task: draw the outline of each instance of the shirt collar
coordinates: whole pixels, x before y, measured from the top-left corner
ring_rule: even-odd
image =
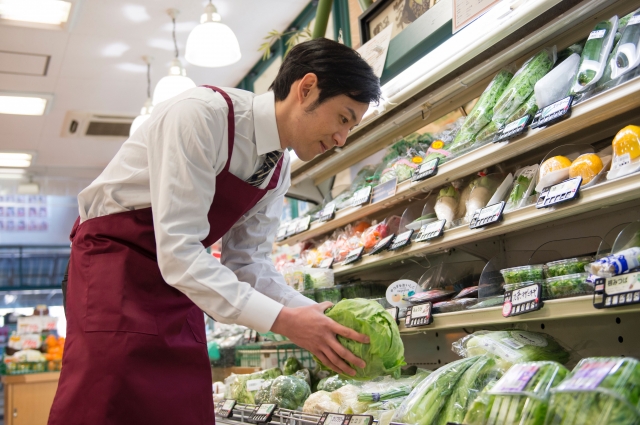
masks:
[[[253,97],[253,113],[255,133],[257,151],[258,155],[264,155],[275,150],[282,151],[281,143],[277,127],[275,112],[275,97],[273,91],[269,91],[263,94]]]

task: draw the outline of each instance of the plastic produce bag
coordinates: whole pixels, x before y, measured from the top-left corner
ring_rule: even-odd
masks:
[[[303,412],[308,413],[319,415],[323,414],[325,412],[339,412],[340,405],[333,400],[329,392],[320,390],[310,395],[305,402],[303,408]]]
[[[633,13],[622,34],[615,55],[612,59],[611,64],[611,78],[617,78],[634,69],[640,64],[640,8]]]
[[[349,383],[338,375],[334,375],[327,378],[325,378],[318,383],[318,390],[321,391],[321,390],[331,392],[336,390],[348,384]]]
[[[370,344],[363,344],[338,335],[338,339],[341,344],[355,355],[367,363],[364,369],[351,365],[356,371],[355,377],[348,377],[358,380],[368,380],[383,375],[390,375],[396,378],[400,376],[400,368],[405,365],[404,356],[404,348],[396,322],[386,310],[375,300],[352,299],[341,301],[326,311],[326,316],[345,326],[370,337]],[[316,363],[321,363],[317,358]]]
[[[457,190],[451,185],[447,186],[447,187],[440,189],[436,202],[434,206],[434,210],[439,220],[446,220],[445,228],[450,228],[456,216],[458,205],[459,196]]]
[[[279,368],[273,368],[250,374],[243,374],[239,375],[233,374],[225,380],[225,384],[227,387],[229,396],[227,398],[236,400],[238,403],[247,404],[255,404],[255,395],[260,389],[265,380],[274,379],[283,374]]]
[[[604,357],[584,358],[560,385],[552,390],[552,395],[545,425],[588,425],[615,424],[636,425],[640,423],[640,364],[636,359],[628,358]]]
[[[611,277],[625,273],[636,268],[640,267],[640,247],[633,247],[618,252],[609,256],[601,258],[585,267],[585,271],[600,277]]]
[[[358,400],[358,395],[361,389],[355,385],[349,384],[341,388],[332,392],[331,397],[333,401],[339,404],[339,408],[338,413],[351,414],[361,414],[368,410],[370,403],[368,402],[363,402]]]
[[[514,364],[532,361],[556,361],[564,365],[570,358],[570,354],[552,337],[546,334],[514,329],[502,331],[479,331],[464,337],[452,344],[452,350],[460,356],[468,357],[488,354],[496,357],[497,365],[501,370],[507,370]]]
[[[425,379],[415,388],[396,412],[392,421],[413,425],[430,425],[434,424],[442,408],[454,390],[457,383],[464,373],[482,357],[478,356],[455,361],[439,368]]]
[[[278,404],[278,407],[291,410],[296,410],[304,405],[311,392],[309,385],[306,381],[295,376],[286,376],[282,375],[274,379],[270,387],[269,403],[274,403]]]
[[[444,301],[433,304],[432,313],[435,314],[446,313],[460,311],[464,310],[474,305],[478,302],[477,298],[462,298],[448,301]]]
[[[506,204],[505,210],[508,211],[516,209],[522,206],[533,192],[533,182],[539,167],[536,163],[535,165],[530,166],[517,170],[514,177],[514,181]]]
[[[364,384],[358,396],[358,400],[371,403],[389,400],[401,397],[405,397],[409,395],[413,389],[412,383],[412,379],[395,379],[387,377],[379,381],[375,380],[369,383]]]
[[[293,357],[293,356],[286,359],[283,369],[283,374],[286,375],[292,375],[298,371],[302,369],[302,365],[299,360],[295,357]]]
[[[543,108],[554,103],[564,98],[569,94],[580,64],[580,55],[574,53],[553,69],[535,84],[534,91],[538,107]]]
[[[386,169],[384,169],[380,178],[379,185],[396,178],[397,178],[397,182],[400,183],[412,177],[415,170],[419,164],[415,163],[409,158],[403,157],[399,157],[388,164]]]
[[[614,39],[617,30],[618,22],[618,17],[614,16],[610,20],[599,22],[591,32],[583,49],[579,68],[572,91],[575,93],[580,93],[596,83],[602,76],[605,70],[607,58],[613,47]]]
[[[502,181],[502,176],[494,175],[487,175],[476,179],[470,183],[470,190],[469,197],[466,203],[466,211],[465,218],[468,222],[477,210],[486,207]]]
[[[555,362],[529,362],[513,366],[497,383],[493,388],[488,391],[489,397],[486,410],[481,414],[475,411],[470,415],[474,416],[464,423],[468,425],[544,425],[549,401],[551,394],[550,390],[558,385],[568,373],[567,369]]]
[[[468,409],[463,422],[466,425],[483,425],[485,420],[486,416],[491,400],[491,396],[488,392],[499,382],[494,380],[489,382],[476,397],[471,404]]]
[[[386,221],[378,224],[374,224],[368,228],[363,232],[361,237],[361,241],[363,245],[367,251],[373,249],[378,242],[383,239],[389,234],[389,230]]]
[[[270,379],[264,381],[259,389],[254,396],[255,404],[269,403],[271,387],[273,383],[274,379]]]
[[[523,65],[513,77],[499,99],[498,99],[494,108],[494,113],[493,120],[502,124],[525,102],[534,91],[535,84],[551,70],[556,60],[556,47],[543,49],[527,61]]]

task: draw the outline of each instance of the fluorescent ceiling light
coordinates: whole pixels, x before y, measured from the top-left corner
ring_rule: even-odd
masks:
[[[0,174],[7,174],[20,175],[25,174],[25,170],[21,168],[0,168]]]
[[[31,165],[32,155],[27,153],[0,153],[0,167],[28,167]]]
[[[49,99],[46,97],[32,96],[28,96],[16,94],[0,94],[0,114],[31,115],[42,115],[46,112],[47,104]]]
[[[7,20],[52,25],[63,25],[68,21],[72,3],[67,1],[53,0],[0,0],[0,18]]]

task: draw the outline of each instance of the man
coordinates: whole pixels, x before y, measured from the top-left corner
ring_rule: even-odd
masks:
[[[287,286],[268,258],[279,222],[284,196],[290,184],[289,147],[304,161],[344,143],[350,130],[359,123],[370,102],[378,101],[380,94],[379,79],[354,50],[324,38],[298,44],[286,57],[269,93],[258,96],[239,90],[206,86],[192,89],[155,107],[152,115],[121,148],[104,172],[78,196],[80,216],[71,233],[72,247],[66,295],[67,336],[62,373],[49,420],[50,425],[101,424],[214,424],[210,374],[202,310],[222,323],[237,323],[263,332],[272,330],[311,352],[337,372],[354,374],[351,365],[363,367],[364,363],[338,343],[337,334],[367,344],[369,338],[336,323],[322,314],[331,303],[315,304]],[[205,249],[221,237],[223,242],[221,262],[208,254]]]

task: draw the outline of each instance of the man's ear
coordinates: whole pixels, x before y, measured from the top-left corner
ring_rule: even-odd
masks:
[[[308,103],[314,92],[317,87],[318,80],[317,76],[313,73],[307,73],[300,81],[298,85],[297,91],[297,95],[299,103],[303,104]]]

